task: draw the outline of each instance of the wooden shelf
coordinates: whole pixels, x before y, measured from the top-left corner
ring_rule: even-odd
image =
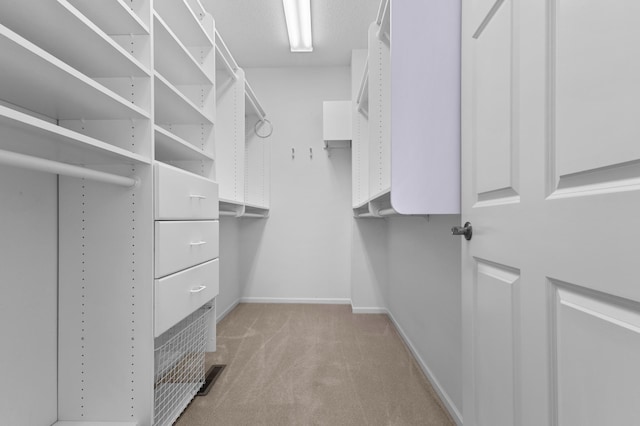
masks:
[[[54,119],[106,119],[149,118],[149,114],[139,107],[124,99],[15,33],[0,24],[0,49],[5,57],[12,58],[0,64],[0,80],[4,82],[0,87],[0,99]]]
[[[202,26],[199,20],[185,0],[154,0],[154,8],[179,39],[188,47],[197,46],[207,46],[214,47],[214,43],[212,39],[213,35],[209,36]]]
[[[260,104],[254,92],[249,83],[245,81],[245,115],[255,115],[261,120],[265,119],[266,115],[265,111]]]
[[[144,35],[149,35],[149,25],[142,20],[140,16],[135,12],[122,0],[97,1],[95,0],[67,0],[71,3],[83,14],[101,28],[105,33],[113,35],[123,35],[127,34]]]
[[[65,0],[39,2],[37,7],[29,8],[25,6],[17,7],[15,2],[0,2],[0,16],[2,16],[2,24],[40,48],[73,67],[82,73],[92,78],[139,77],[150,77],[150,71],[102,30],[76,9],[72,4]]]
[[[157,13],[154,12],[154,53],[155,69],[169,81],[175,85],[215,85],[209,77],[187,49]]]
[[[235,60],[231,54],[223,40],[219,34],[216,29],[215,36],[216,62],[216,69],[224,71],[230,75],[234,80],[237,78],[236,73],[239,67]]]
[[[170,161],[194,160],[197,161],[214,161],[214,155],[207,153],[167,130],[155,124],[154,130],[155,136],[155,154],[156,160],[165,162]]]
[[[154,80],[155,94],[155,120],[157,124],[199,124],[204,123],[209,124],[213,124],[213,120],[194,104],[160,74],[156,71]]]
[[[368,59],[365,65],[363,75],[361,81],[357,99],[357,107],[358,111],[362,113],[366,117],[368,117],[369,99],[369,84],[368,63]]]
[[[0,142],[0,149],[55,161],[78,165],[119,164],[150,164],[150,159],[107,143],[76,132],[4,106],[0,106],[0,128],[2,128],[3,136]]]

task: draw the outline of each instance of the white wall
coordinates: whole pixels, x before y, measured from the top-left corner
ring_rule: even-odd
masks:
[[[373,313],[386,312],[388,304],[390,275],[389,274],[388,231],[387,221],[380,219],[352,219],[351,288],[351,305],[354,313]]]
[[[57,274],[58,222],[57,199],[57,176],[0,166],[0,273],[0,353],[0,423],[8,425],[49,425],[57,420]]]
[[[408,340],[423,369],[427,370],[432,382],[441,393],[441,398],[459,420],[462,412],[462,352],[460,238],[451,236],[450,228],[460,223],[460,215],[432,215],[427,222],[426,217],[395,217],[388,219],[389,295],[387,302],[389,311],[404,337]]]
[[[322,124],[323,100],[350,100],[350,67],[322,68],[269,68],[245,70],[247,78],[273,124],[274,130],[271,139],[271,193],[270,216],[267,220],[243,219],[240,228],[240,279],[243,297],[249,300],[281,299],[316,301],[346,301],[350,298],[351,232],[351,159],[349,150],[332,150],[330,158],[323,149]],[[310,158],[309,148],[313,148],[313,158]],[[291,153],[291,148],[295,148],[295,159]]]
[[[239,262],[240,258],[239,237],[239,220],[232,217],[220,217],[220,233],[219,237],[220,249],[220,273],[219,294],[216,299],[216,310],[217,320],[222,319],[236,304],[241,296],[241,290],[239,274],[240,270]]]

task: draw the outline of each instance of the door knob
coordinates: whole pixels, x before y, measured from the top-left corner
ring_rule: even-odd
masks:
[[[462,235],[464,236],[466,240],[471,240],[473,232],[472,231],[472,227],[470,222],[466,222],[463,227],[459,226],[456,226],[451,228],[452,235]]]

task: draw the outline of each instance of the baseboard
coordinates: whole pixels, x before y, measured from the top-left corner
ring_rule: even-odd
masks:
[[[216,317],[216,324],[220,322],[223,319],[240,303],[241,299],[239,298],[238,298],[226,309]]]
[[[386,308],[380,307],[354,307],[352,304],[352,312],[355,314],[388,314],[388,310]]]
[[[460,426],[463,425],[463,419],[461,414],[447,393],[442,387],[429,368],[419,354],[409,338],[394,317],[391,312],[387,310],[386,312],[403,340],[416,360],[418,364],[427,378],[438,395],[456,424]]]
[[[298,304],[351,304],[351,300],[346,298],[342,299],[343,298],[281,298],[259,297],[243,297],[238,301],[241,303],[267,303]]]

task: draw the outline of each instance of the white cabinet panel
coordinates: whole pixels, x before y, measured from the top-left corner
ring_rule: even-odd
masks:
[[[351,111],[351,101],[325,101],[323,104],[323,138],[325,141],[336,140],[352,140],[351,125],[352,116]]]
[[[161,221],[155,223],[156,236],[155,243],[155,273],[156,279],[189,267],[219,257],[219,223],[215,221]]]
[[[155,281],[155,319],[154,336],[158,336],[213,298],[217,296],[219,291],[219,260],[216,259],[203,264]]]
[[[161,163],[156,163],[155,170],[156,190],[155,203],[155,217],[160,220],[183,219],[218,219],[218,184],[210,180]]]

